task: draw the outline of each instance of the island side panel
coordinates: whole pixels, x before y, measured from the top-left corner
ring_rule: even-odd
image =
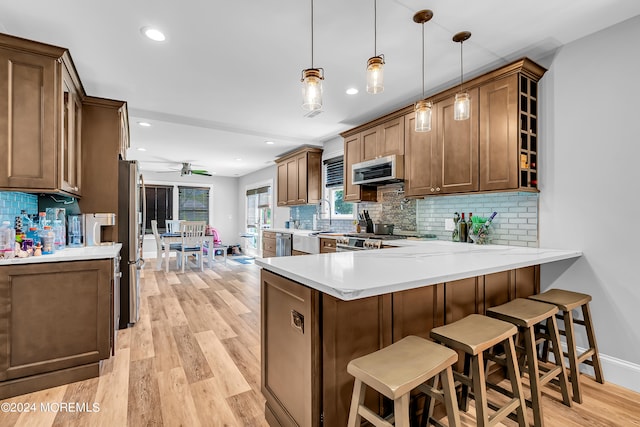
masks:
[[[265,407],[265,417],[271,426],[320,426],[320,385],[321,373],[320,369],[319,302],[319,292],[262,269],[261,274],[261,370],[262,392],[266,398]]]

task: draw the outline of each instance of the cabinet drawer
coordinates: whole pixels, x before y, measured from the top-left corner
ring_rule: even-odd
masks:
[[[267,231],[263,231],[263,239],[274,239],[276,238],[276,234],[275,232]]]
[[[263,251],[273,251],[275,254],[276,248],[276,243],[275,239],[264,239],[263,242]]]
[[[333,239],[325,238],[321,238],[320,241],[320,252],[323,253],[329,253],[336,252],[336,241]]]

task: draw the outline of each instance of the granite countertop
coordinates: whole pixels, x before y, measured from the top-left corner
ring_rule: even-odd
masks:
[[[108,259],[117,257],[122,246],[121,242],[110,245],[98,246],[91,246],[79,248],[67,248],[57,251],[53,254],[23,258],[18,258],[0,259],[0,266],[7,265],[13,265],[39,263],[73,261],[100,259]]]
[[[576,250],[566,250],[490,245],[483,246],[479,245],[441,241],[415,241],[397,240],[393,243],[401,247],[376,250],[354,251],[312,255],[268,258],[256,258],[255,263],[265,269],[342,300],[351,300],[373,296],[471,277],[556,261],[580,257],[583,252]]]

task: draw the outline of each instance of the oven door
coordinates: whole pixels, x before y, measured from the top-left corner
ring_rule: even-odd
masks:
[[[336,244],[336,252],[346,252],[357,251],[366,250],[366,248],[362,247],[353,246],[346,244]]]

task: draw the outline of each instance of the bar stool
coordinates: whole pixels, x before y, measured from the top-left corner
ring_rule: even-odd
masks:
[[[524,338],[526,359],[531,391],[531,402],[534,418],[534,426],[540,427],[544,425],[541,400],[541,387],[557,377],[559,382],[564,404],[570,407],[571,403],[566,372],[561,361],[561,355],[559,351],[559,335],[555,317],[558,310],[556,306],[522,298],[516,298],[510,302],[488,309],[487,315],[516,325]],[[535,325],[544,321],[554,348],[555,366],[550,368],[539,365],[536,348]],[[541,376],[541,370],[545,371]]]
[[[425,390],[430,396],[444,401],[450,426],[460,426],[460,422],[451,365],[458,361],[457,353],[445,347],[416,336],[407,336],[396,343],[372,353],[350,361],[346,370],[355,377],[354,387],[347,427],[360,427],[362,416],[376,426],[393,426],[390,422],[382,418],[364,405],[365,392],[367,385],[394,401],[394,425],[400,427],[409,427],[409,403],[411,390],[439,375],[443,386],[442,392],[432,388]]]
[[[462,383],[462,399],[460,403],[460,408],[468,409],[468,393],[471,386],[476,405],[476,422],[478,426],[482,427],[495,425],[516,410],[519,426],[526,426],[525,403],[516,356],[513,338],[518,329],[512,324],[477,314],[472,314],[462,319],[447,325],[431,329],[431,337],[435,340],[444,344],[451,348],[465,353],[465,369],[463,374],[454,371],[454,377]],[[507,369],[513,392],[510,401],[490,416],[488,411],[489,403],[487,399],[483,352],[492,348],[500,343],[505,347]],[[497,407],[491,403],[492,408]]]
[[[554,304],[562,311],[562,316],[556,316],[564,320],[564,329],[559,330],[560,334],[566,336],[568,352],[563,354],[568,358],[570,374],[573,392],[573,400],[577,403],[582,403],[582,396],[580,386],[580,377],[579,364],[584,363],[593,367],[596,381],[604,385],[604,378],[595,336],[589,307],[589,303],[592,299],[591,295],[558,289],[552,289],[543,293],[530,296],[529,299]],[[576,345],[574,324],[585,326],[589,347],[584,353],[578,354]],[[573,318],[572,310],[581,307],[583,315],[583,320]],[[548,354],[548,344],[544,355]]]

